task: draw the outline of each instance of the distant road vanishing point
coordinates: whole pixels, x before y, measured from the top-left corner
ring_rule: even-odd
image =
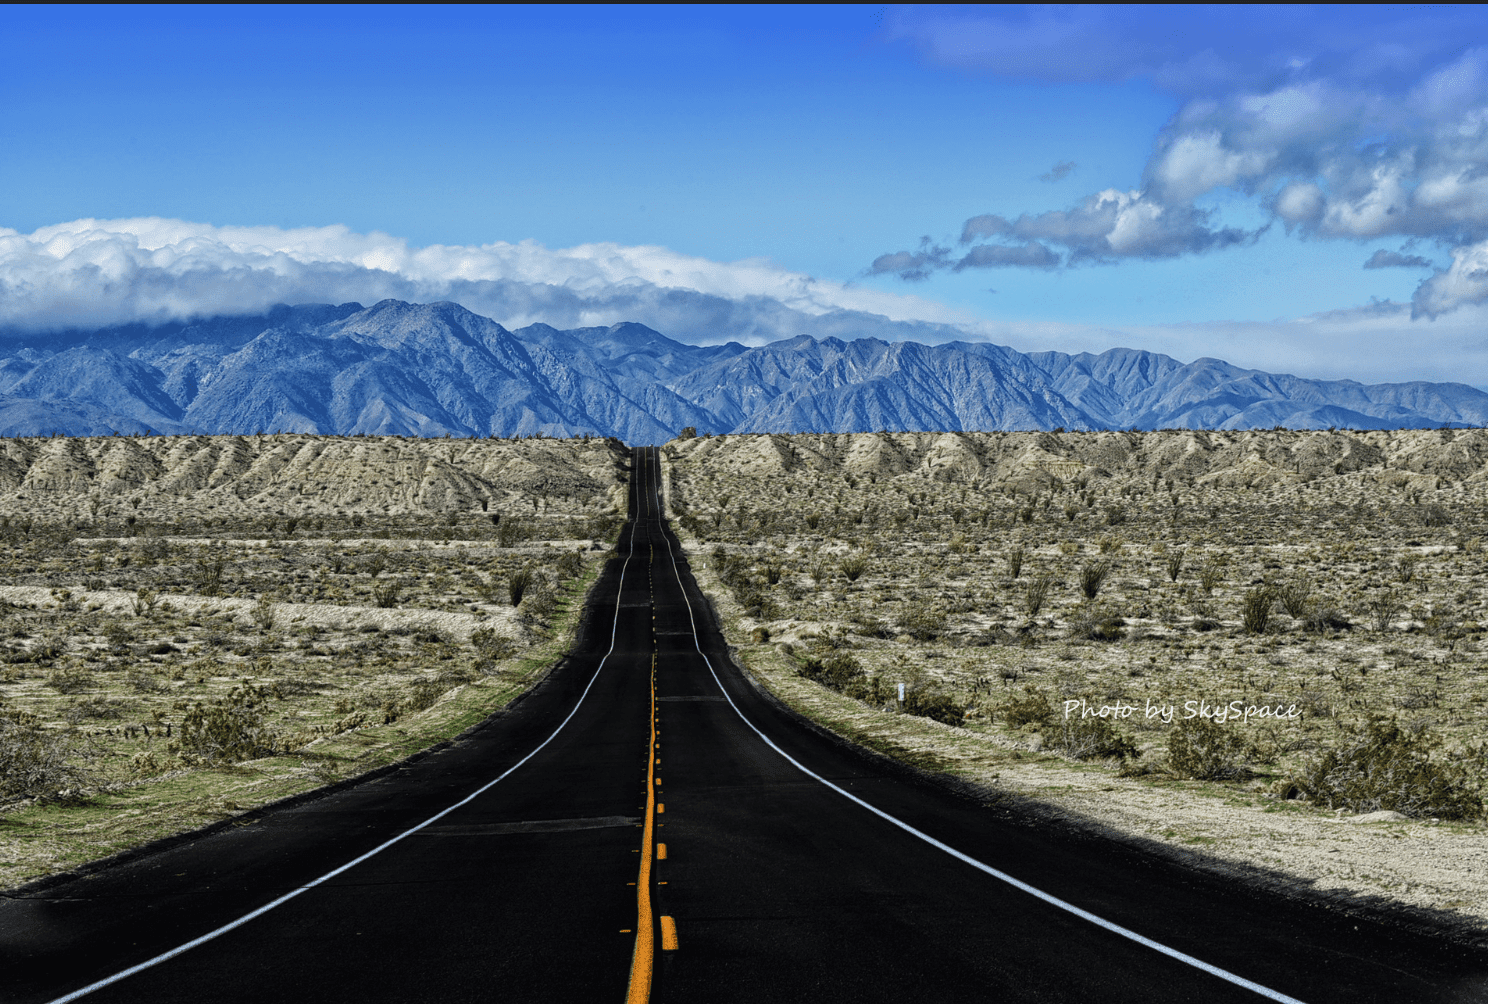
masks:
[[[628,524],[588,604],[573,650],[526,698],[450,745],[381,776],[27,895],[0,900],[0,1000],[21,1002],[424,1001],[732,1001],[1423,1002],[1488,1000],[1488,957],[1483,952],[1251,890],[957,794],[825,735],[758,690],[735,665],[660,509],[655,450],[633,450]]]

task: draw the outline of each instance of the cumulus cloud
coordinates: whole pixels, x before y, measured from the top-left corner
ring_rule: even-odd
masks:
[[[855,317],[866,333],[890,332],[902,323],[930,342],[964,336],[969,315],[917,297],[891,294],[817,279],[761,260],[721,263],[655,248],[597,244],[553,250],[532,242],[418,248],[383,233],[358,234],[342,226],[310,228],[220,227],[177,220],[149,218],[125,220],[82,220],[41,228],[28,235],[0,227],[0,328],[33,331],[259,312],[277,303],[453,300],[512,326],[540,321],[568,327],[636,320],[690,341],[767,340],[841,328],[843,317]]]
[[[921,237],[920,248],[916,251],[900,251],[881,255],[872,262],[867,271],[868,275],[895,274],[907,281],[923,281],[935,270],[946,267],[949,263],[950,249],[933,244],[929,236]]]
[[[1454,265],[1424,282],[1414,301],[1417,313],[1432,317],[1480,300],[1476,268],[1488,226],[1488,47],[1475,42],[1484,35],[1484,19],[1475,9],[1297,8],[1155,8],[1089,6],[991,9],[919,8],[898,11],[887,20],[886,37],[912,45],[933,62],[1010,77],[1054,82],[1145,79],[1179,97],[1180,107],[1156,137],[1139,188],[1101,191],[1062,211],[973,216],[963,227],[962,241],[1040,241],[1066,251],[1064,265],[1203,253],[1247,242],[1258,234],[1223,226],[1198,201],[1220,191],[1239,193],[1297,237],[1361,242],[1389,236],[1431,240],[1453,251]],[[1368,267],[1422,267],[1430,262],[1385,256]],[[950,259],[924,262],[920,269],[954,266]]]
[[[1375,269],[1397,267],[1416,268],[1431,267],[1433,262],[1423,257],[1415,255],[1407,255],[1397,252],[1379,249],[1362,265],[1364,269]]]

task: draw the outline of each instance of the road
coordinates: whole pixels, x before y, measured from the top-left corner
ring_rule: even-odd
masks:
[[[612,561],[595,587],[571,655],[523,700],[451,746],[379,778],[0,905],[0,999],[27,1003],[79,998],[92,1002],[283,1001],[1110,1001],[1482,1002],[1488,999],[1488,954],[1219,882],[1110,843],[1049,828],[1007,809],[959,797],[824,736],[757,691],[734,667],[659,508],[655,451],[635,450],[629,520]]]

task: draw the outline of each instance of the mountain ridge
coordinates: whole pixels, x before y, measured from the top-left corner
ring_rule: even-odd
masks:
[[[761,345],[683,343],[636,322],[564,330],[540,323],[513,330],[451,302],[416,304],[390,299],[365,307],[357,303],[278,306],[265,313],[37,335],[0,332],[0,436],[124,432],[240,434],[262,431],[433,436],[603,435],[635,443],[662,443],[690,425],[702,433],[1021,430],[1329,428],[1384,429],[1488,426],[1488,393],[1457,383],[1365,384],[1269,373],[1206,357],[1186,363],[1159,353],[1118,347],[1101,353],[1023,352],[990,343],[817,339],[805,335]]]

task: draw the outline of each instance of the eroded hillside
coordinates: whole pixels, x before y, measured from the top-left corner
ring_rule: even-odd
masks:
[[[486,514],[514,511],[535,514],[548,508],[597,512],[612,505],[624,482],[625,449],[614,439],[420,439],[397,437],[344,437],[284,434],[256,436],[21,438],[0,440],[0,514],[90,524],[96,521],[183,519],[198,521],[280,516],[285,518]]]

